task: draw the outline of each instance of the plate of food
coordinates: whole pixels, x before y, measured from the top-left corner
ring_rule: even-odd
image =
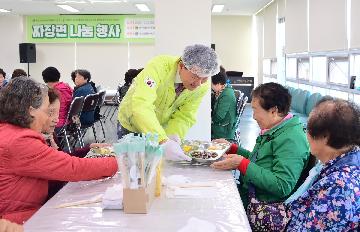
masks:
[[[85,157],[86,158],[94,158],[111,157],[115,157],[115,154],[112,146],[108,146],[110,147],[95,147],[90,149],[90,150]]]
[[[201,163],[210,163],[215,161],[221,158],[223,154],[227,153],[226,152],[230,147],[230,145],[225,143],[220,143],[201,141],[195,140],[193,141],[185,140],[181,146],[185,154],[186,154],[191,157],[192,157],[193,161],[195,161]]]

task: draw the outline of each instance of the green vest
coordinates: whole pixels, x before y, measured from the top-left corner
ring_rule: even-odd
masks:
[[[118,120],[123,127],[130,131],[134,132],[145,133],[150,132],[159,134],[159,141],[167,139],[167,135],[177,134],[182,140],[186,135],[189,129],[195,124],[196,120],[197,111],[204,96],[209,89],[209,81],[192,91],[185,89],[176,99],[175,86],[175,79],[180,57],[162,55],[152,58],[144,69],[134,80],[128,91],[119,106]]]

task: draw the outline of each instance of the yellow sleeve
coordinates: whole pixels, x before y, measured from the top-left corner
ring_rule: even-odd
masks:
[[[159,139],[160,141],[167,138],[166,134],[163,128],[159,122],[156,116],[154,103],[157,97],[157,91],[158,87],[161,83],[161,75],[165,75],[164,70],[167,67],[162,67],[161,62],[157,64],[156,60],[154,60],[148,64],[135,80],[132,87],[134,92],[130,100],[132,115],[130,119],[131,124],[135,127],[138,132],[145,133],[150,132],[159,134]]]
[[[169,121],[165,130],[167,135],[178,135],[183,140],[188,131],[196,122],[196,118],[198,109],[201,102],[203,98],[206,94],[209,88],[209,81],[204,86],[200,86],[198,92],[192,95],[184,100],[184,104],[179,107],[172,115]]]

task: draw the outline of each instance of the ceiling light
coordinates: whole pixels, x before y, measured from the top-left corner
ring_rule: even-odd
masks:
[[[223,11],[224,5],[213,5],[212,12],[215,13],[219,13]]]
[[[135,5],[138,9],[139,10],[145,12],[149,12],[150,11],[149,7],[145,4],[135,4]]]
[[[121,3],[125,1],[122,0],[88,0],[92,3]]]
[[[9,13],[10,11],[5,9],[1,9],[0,7],[0,12],[3,13]]]
[[[68,5],[56,5],[59,7],[67,11],[74,13],[78,12],[80,11]]]
[[[59,4],[70,4],[68,3],[73,4],[81,4],[88,3],[84,0],[57,0],[56,3]]]

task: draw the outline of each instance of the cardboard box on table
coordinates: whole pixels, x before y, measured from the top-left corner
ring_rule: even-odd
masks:
[[[124,212],[131,214],[145,214],[149,212],[152,203],[156,197],[160,196],[162,182],[161,184],[162,161],[160,163],[157,167],[156,172],[156,176],[152,180],[150,184],[144,188],[134,189],[123,189],[123,198]]]

